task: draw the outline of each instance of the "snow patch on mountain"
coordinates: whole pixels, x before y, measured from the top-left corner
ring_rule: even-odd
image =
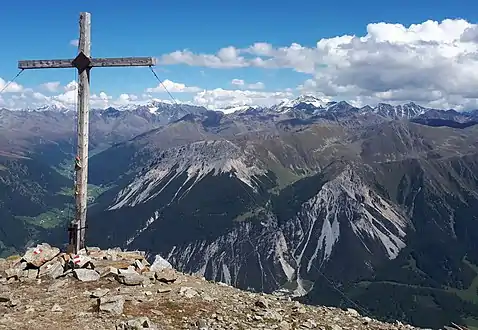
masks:
[[[260,106],[250,105],[242,105],[238,106],[231,106],[219,109],[215,109],[218,111],[222,111],[225,114],[239,113],[244,112],[250,109],[258,109],[259,107]]]

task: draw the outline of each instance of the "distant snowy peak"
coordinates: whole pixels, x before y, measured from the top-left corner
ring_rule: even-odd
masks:
[[[46,105],[36,108],[32,109],[30,108],[25,110],[30,111],[35,111],[42,112],[46,111],[63,112],[68,112],[76,109],[76,107],[74,106],[69,106],[69,107],[62,105],[53,104],[51,105]]]
[[[380,103],[375,106],[366,105],[360,108],[356,107],[345,101],[333,101],[318,98],[312,95],[302,95],[294,99],[283,101],[275,105],[270,106],[248,105],[232,105],[210,110],[219,111],[230,116],[264,116],[281,117],[332,116],[344,116],[356,114],[365,116],[376,115],[390,119],[438,118],[463,122],[471,119],[478,120],[478,110],[466,112],[458,112],[454,110],[441,110],[426,108],[411,102],[400,105],[393,105],[385,103]],[[209,111],[204,107],[185,103],[178,103],[165,100],[151,99],[138,103],[104,108],[92,107],[91,111],[100,115],[119,116],[116,112],[129,112],[144,117],[162,117],[176,120],[190,113],[199,114]],[[64,105],[58,102],[36,108],[22,109],[28,112],[45,112],[76,113],[76,105]]]
[[[358,108],[345,101],[332,101],[321,99],[311,95],[303,95],[291,100],[284,101],[271,107],[264,107],[247,105],[226,107],[219,110],[226,114],[248,114],[252,115],[261,114],[290,114],[299,116],[304,115],[327,115],[331,114],[343,116],[355,113],[364,115],[369,114],[375,114],[388,119],[411,119],[422,115],[430,109],[420,106],[412,102],[401,105],[392,105],[384,103],[380,103],[374,107],[367,105],[361,108]]]
[[[117,110],[124,111],[128,111],[145,110],[149,111],[149,112],[154,114],[154,113],[158,112],[159,109],[175,107],[179,107],[182,105],[178,104],[178,105],[163,101],[151,100],[152,101],[141,103],[131,104],[115,107]]]
[[[158,108],[180,108],[184,107],[186,108],[190,107],[201,108],[198,106],[193,106],[186,104],[178,104],[170,102],[164,101],[155,100],[151,100],[147,102],[138,103],[134,103],[123,105],[100,107],[90,107],[90,110],[94,110],[99,111],[106,110],[112,108],[121,111],[134,111],[138,109],[142,109],[146,108],[151,109],[151,112],[155,112]],[[69,111],[76,110],[76,105],[70,105],[66,106],[59,103],[49,104],[34,108],[28,108],[23,110],[30,111],[48,111],[65,112]]]
[[[278,112],[284,112],[290,109],[295,108],[300,108],[301,106],[305,106],[317,108],[325,108],[333,103],[328,100],[323,100],[318,98],[311,95],[302,95],[297,98],[292,100],[284,101],[279,104],[275,107]]]

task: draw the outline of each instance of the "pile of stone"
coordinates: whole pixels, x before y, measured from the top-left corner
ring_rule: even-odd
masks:
[[[81,250],[77,255],[61,253],[59,249],[46,243],[42,243],[33,248],[28,249],[24,256],[13,261],[11,268],[5,269],[5,275],[0,280],[9,283],[17,281],[31,281],[44,279],[56,279],[64,277],[72,277],[84,282],[97,281],[101,278],[111,278],[125,285],[147,285],[158,280],[166,283],[174,281],[174,271],[169,263],[158,254],[152,266],[146,259],[145,253],[140,251],[123,251],[119,248],[104,250],[94,247]]]
[[[62,253],[59,249],[46,243],[42,243],[33,248],[28,249],[22,257],[18,256],[9,259],[10,266],[0,276],[0,283],[9,284],[32,281],[41,282],[42,280],[61,280],[61,278],[71,278],[83,282],[89,282],[98,281],[102,278],[128,286],[149,286],[157,282],[169,284],[175,282],[177,275],[170,263],[157,254],[152,265],[147,260],[143,251],[123,251],[119,248],[104,250],[94,247],[82,250],[77,254]],[[91,298],[97,298],[97,305],[98,311],[116,315],[122,315],[125,301],[125,295],[108,295],[109,289],[99,288],[91,292]],[[131,329],[156,329],[148,317],[144,317],[119,323],[116,328],[124,330]],[[14,307],[16,302],[5,295],[0,295],[0,302],[7,303],[9,307]],[[54,281],[50,288],[54,290],[58,286],[62,286],[65,282],[59,281]],[[64,311],[59,305],[54,305],[52,311]]]

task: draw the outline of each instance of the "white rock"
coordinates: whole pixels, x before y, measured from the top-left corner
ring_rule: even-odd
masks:
[[[156,256],[154,261],[150,268],[151,271],[160,271],[166,269],[172,269],[172,265],[158,254]]]
[[[356,317],[360,316],[359,312],[354,309],[350,308],[347,308],[347,314],[351,315],[352,316],[356,316]]]
[[[83,282],[98,281],[100,278],[100,274],[95,271],[96,270],[86,269],[75,269],[74,272],[75,277],[79,280]]]
[[[51,247],[48,243],[42,243],[33,248],[28,249],[22,259],[26,261],[27,263],[32,265],[38,268],[55,257],[60,253],[59,249],[55,247]]]
[[[91,262],[92,260],[91,258],[84,254],[81,254],[79,253],[72,258],[71,262],[74,268],[83,268],[87,266],[87,264]]]
[[[63,307],[62,309],[58,304],[54,304],[51,310],[53,312],[61,312],[63,311]]]
[[[191,298],[198,295],[198,292],[193,289],[194,288],[188,287],[181,287],[179,291],[179,294],[187,298]]]

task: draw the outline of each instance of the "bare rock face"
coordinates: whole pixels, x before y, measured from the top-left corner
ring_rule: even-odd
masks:
[[[43,243],[42,257],[35,257],[32,251],[28,251],[24,257],[0,263],[0,273],[7,274],[9,280],[0,282],[0,329],[26,329],[31,324],[36,329],[111,329],[126,330],[149,329],[198,329],[202,330],[223,329],[323,329],[334,330],[349,329],[378,330],[419,329],[401,324],[386,324],[361,315],[356,311],[324,307],[308,306],[278,296],[245,292],[227,285],[211,283],[200,277],[181,274],[166,264],[165,260],[157,258],[151,267],[142,252],[124,252],[119,249],[102,250],[95,248],[82,251],[77,255],[63,254]]]

